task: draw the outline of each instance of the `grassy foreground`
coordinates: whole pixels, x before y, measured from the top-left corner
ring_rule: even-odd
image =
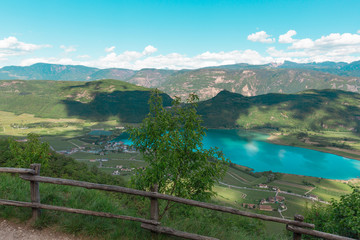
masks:
[[[279,234],[270,236],[263,231],[263,225],[261,222],[218,212],[196,208],[192,208],[180,205],[176,205],[169,214],[162,219],[162,225],[172,227],[179,230],[211,236],[223,239],[285,239],[286,235],[281,232]],[[149,207],[149,201],[143,198],[103,192],[95,190],[89,190],[67,186],[61,186],[46,184],[40,184],[41,203],[47,204],[107,212],[118,214],[143,217],[148,217]],[[150,238],[150,233],[140,228],[140,223],[74,214],[43,210],[40,220],[35,223],[35,226],[40,228],[52,226],[56,226],[61,231],[78,235],[83,235],[98,239],[146,239]],[[17,177],[6,174],[0,174],[0,198],[23,201],[30,201],[30,191],[28,182],[22,180]],[[10,219],[16,218],[21,221],[27,221],[31,216],[31,209],[17,208],[12,207],[0,206],[0,217]],[[177,239],[163,235],[158,239]]]

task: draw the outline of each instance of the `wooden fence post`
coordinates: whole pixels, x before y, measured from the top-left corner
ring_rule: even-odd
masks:
[[[158,198],[150,198],[150,219],[156,221],[160,220],[159,219],[159,207]],[[156,184],[155,183],[151,189],[152,192],[158,192],[158,185]],[[158,234],[157,232],[152,231],[152,238],[155,239],[157,238]]]
[[[32,203],[40,203],[40,196],[39,187],[39,183],[35,181],[30,181],[31,200]],[[32,208],[32,220],[35,221],[39,218],[41,214],[41,210],[38,208]],[[31,170],[32,168],[35,172],[34,176],[35,175],[39,176],[40,174],[40,170],[41,164],[31,164],[30,166]]]
[[[293,232],[293,240],[300,240],[302,239],[302,235],[301,233],[297,233]],[[304,217],[301,215],[295,215],[294,218],[295,221],[303,222],[304,221]]]

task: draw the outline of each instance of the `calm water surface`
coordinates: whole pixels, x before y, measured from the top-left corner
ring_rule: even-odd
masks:
[[[217,147],[234,163],[252,168],[256,171],[269,171],[295,174],[333,179],[341,179],[345,180],[353,178],[360,177],[360,161],[347,158],[335,155],[302,148],[287,146],[277,145],[265,142],[266,135],[246,131],[232,130],[208,130],[206,136],[203,141],[204,147]],[[131,142],[123,137],[116,138],[126,144],[131,144]]]
[[[346,180],[352,178],[360,177],[360,161],[347,158],[332,154],[301,148],[288,146],[276,145],[262,141],[267,137],[264,135],[236,130],[209,130],[203,142],[205,147],[212,147],[216,146],[220,148],[229,159],[234,163],[253,168],[256,171],[266,171],[270,170],[276,172],[288,173],[302,175],[327,178],[332,179],[341,179]]]

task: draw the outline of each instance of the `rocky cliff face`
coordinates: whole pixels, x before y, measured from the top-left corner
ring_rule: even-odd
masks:
[[[317,71],[296,69],[262,69],[240,70],[203,69],[199,70],[189,71],[184,73],[171,75],[159,88],[172,96],[177,96],[184,97],[193,92],[199,95],[200,99],[208,99],[213,97],[223,89],[246,96],[255,96],[270,93],[294,93],[308,89],[337,89],[355,92],[359,92],[360,84],[360,78],[354,77],[346,77],[333,75]]]

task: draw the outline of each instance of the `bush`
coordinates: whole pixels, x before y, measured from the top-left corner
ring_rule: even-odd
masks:
[[[340,202],[333,200],[329,206],[316,205],[309,209],[306,215],[306,221],[315,223],[316,229],[322,231],[340,235],[353,238],[360,239],[360,189],[357,187],[353,187],[353,193],[341,196]]]

